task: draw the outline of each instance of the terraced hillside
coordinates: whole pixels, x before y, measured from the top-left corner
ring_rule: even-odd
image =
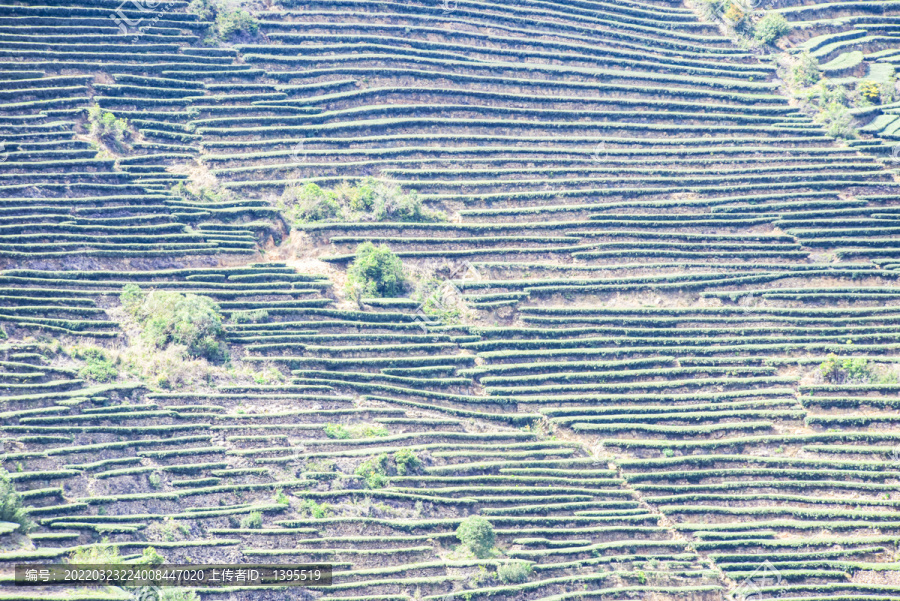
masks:
[[[891,2],[743,6],[783,15],[792,29],[778,44],[752,48],[697,7],[663,1],[525,0],[518,3],[333,0],[247,5],[255,20],[242,34],[224,35],[223,23],[242,18],[220,6],[53,0],[0,7],[2,259],[0,278],[0,493],[11,488],[23,507],[18,525],[0,502],[0,599],[107,601],[157,594],[121,588],[21,588],[11,583],[12,564],[115,557],[141,563],[156,553],[171,563],[332,563],[334,586],[280,589],[235,585],[196,590],[203,601],[274,599],[337,601],[567,601],[601,599],[854,601],[900,599],[900,396],[900,286],[900,203],[890,131],[880,129],[897,109],[886,100],[850,109],[858,127],[841,139],[785,79],[804,49],[818,59],[817,74],[851,87],[877,71],[899,52]],[[154,347],[144,307],[198,297],[216,305],[223,354],[205,360],[170,334]],[[416,216],[341,206],[322,218],[299,219],[300,197],[316,187],[358,200],[370,177],[423,203]],[[369,297],[346,285],[361,244],[388,247],[404,264],[409,286],[399,297]],[[475,516],[488,521],[497,539],[487,554],[467,550],[456,530]],[[427,313],[416,282],[453,287],[457,312]],[[829,62],[858,51],[863,61],[834,72]]]

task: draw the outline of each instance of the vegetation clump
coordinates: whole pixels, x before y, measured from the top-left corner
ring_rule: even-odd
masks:
[[[389,249],[386,245],[376,246],[369,241],[360,245],[357,249],[354,260],[347,271],[348,283],[352,291],[356,291],[367,297],[396,297],[401,295],[405,288],[406,275],[402,262],[398,256]]]
[[[766,44],[772,44],[785,35],[790,31],[790,26],[786,19],[779,13],[771,12],[765,15],[755,24],[753,37],[756,41]]]
[[[120,151],[126,148],[126,140],[130,135],[127,119],[118,118],[111,112],[105,111],[98,105],[93,105],[88,110],[88,119],[90,134],[108,148]]]
[[[388,430],[383,426],[376,424],[354,424],[348,425],[329,423],[324,426],[323,430],[328,438],[339,439],[354,439],[378,437],[383,437],[389,434]]]
[[[492,526],[488,520],[479,516],[471,516],[463,520],[456,531],[456,535],[463,547],[479,558],[483,559],[491,556],[495,544],[496,536]]]
[[[213,42],[220,40],[229,41],[241,35],[252,36],[258,34],[259,22],[251,13],[241,6],[221,0],[192,0],[188,6],[188,12],[196,15],[204,20],[213,22],[212,31],[213,37],[209,40]]]
[[[78,346],[72,350],[71,354],[72,358],[84,360],[85,364],[78,372],[79,377],[85,379],[100,383],[106,383],[116,379],[118,376],[118,370],[116,367],[116,362],[111,358],[107,352],[102,349],[91,346]]]
[[[383,488],[388,485],[390,476],[404,476],[417,470],[422,464],[421,460],[411,449],[402,449],[391,455],[384,453],[363,461],[356,469],[354,473],[363,478],[367,487],[371,489]]]
[[[525,581],[530,577],[533,572],[533,565],[525,561],[513,561],[500,565],[497,569],[497,575],[500,580],[505,583],[520,583]]]
[[[865,358],[842,358],[833,353],[828,354],[825,361],[819,365],[819,369],[820,373],[825,381],[833,384],[854,383],[864,383],[870,381],[874,373]]]
[[[0,466],[0,522],[8,522],[18,524],[22,532],[27,532],[33,527],[33,523],[27,514],[22,504],[20,496],[14,487],[7,471]]]
[[[127,284],[120,297],[122,305],[141,326],[144,339],[157,348],[162,348],[171,343],[185,346],[191,356],[215,360],[223,359],[226,354],[226,348],[222,339],[224,332],[219,306],[209,297],[165,291],[152,291],[146,294],[135,284]]]
[[[416,191],[404,191],[395,183],[368,177],[354,185],[344,182],[332,189],[324,189],[315,183],[309,182],[287,187],[280,198],[279,207],[292,223],[307,223],[337,221],[361,222],[365,221],[418,222],[446,221],[445,213],[426,208]]]

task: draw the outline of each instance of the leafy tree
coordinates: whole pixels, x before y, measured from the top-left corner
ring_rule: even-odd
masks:
[[[28,516],[22,505],[20,496],[14,487],[7,471],[0,466],[0,521],[19,524],[22,531],[28,531],[33,527],[33,523]]]
[[[91,135],[95,137],[101,142],[110,147],[119,150],[124,149],[126,137],[129,135],[128,126],[128,122],[124,119],[118,118],[111,112],[105,111],[98,105],[94,105],[88,109],[88,121]]]
[[[334,193],[325,191],[318,185],[310,182],[302,186],[290,187],[286,189],[282,195],[281,202],[283,208],[288,214],[288,218],[292,221],[302,223],[326,221],[337,218],[341,215],[342,209],[336,198]]]
[[[142,333],[146,341],[159,348],[163,348],[170,343],[185,345],[189,354],[214,360],[224,358],[226,351],[224,343],[220,340],[224,334],[219,306],[209,297],[165,291],[153,291],[145,295],[138,287],[130,288],[126,286],[120,298],[124,306],[142,326]]]
[[[773,43],[785,35],[790,31],[790,26],[785,18],[780,13],[770,12],[763,17],[754,27],[754,38],[761,43],[769,44]]]
[[[456,531],[456,535],[464,547],[468,548],[476,557],[481,558],[489,557],[494,546],[496,538],[493,528],[489,521],[482,517],[478,516],[471,516],[463,520]]]
[[[403,265],[399,257],[395,254],[385,245],[377,247],[369,241],[357,247],[355,258],[348,270],[348,280],[351,285],[360,287],[365,296],[384,297],[397,297],[404,291],[405,276]]]

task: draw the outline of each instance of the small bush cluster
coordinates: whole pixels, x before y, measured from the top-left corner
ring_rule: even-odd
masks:
[[[505,583],[520,583],[525,581],[530,577],[533,572],[533,565],[525,561],[515,561],[500,565],[497,569],[497,575],[500,580]]]
[[[241,35],[252,36],[258,34],[259,22],[252,14],[245,9],[221,0],[192,0],[188,6],[188,12],[195,14],[205,21],[213,21],[212,33],[212,41],[221,40],[229,41]]]
[[[288,187],[283,192],[279,206],[292,223],[305,223],[335,221],[352,221],[433,222],[447,220],[442,212],[426,209],[415,191],[405,192],[396,184],[370,177],[359,181],[355,186],[345,182],[331,190],[326,190],[311,182]]]
[[[873,376],[873,372],[866,358],[842,358],[833,353],[827,356],[825,361],[819,365],[819,369],[820,373],[825,381],[836,384],[849,383],[855,382],[862,383],[870,381]]]
[[[90,134],[107,147],[116,150],[123,150],[126,146],[126,139],[130,136],[127,119],[117,118],[112,112],[104,111],[99,105],[94,105],[88,109],[88,119]]]
[[[471,516],[463,520],[456,531],[456,535],[462,546],[478,558],[486,558],[492,556],[496,538],[492,525],[487,519],[479,516]]]
[[[779,13],[770,12],[761,18],[754,26],[753,36],[756,41],[766,44],[772,44],[785,35],[790,31],[790,26],[785,18]]]
[[[331,507],[328,503],[318,503],[309,499],[305,499],[300,506],[301,511],[305,512],[315,519],[323,519],[328,517],[332,514]]]
[[[123,290],[120,300],[124,308],[142,326],[142,335],[146,341],[157,348],[164,348],[171,343],[185,346],[191,356],[217,360],[225,358],[226,348],[221,339],[225,334],[218,305],[208,297],[191,294],[181,294],[176,292],[156,291],[145,293],[136,285],[128,283]]]
[[[0,466],[0,521],[19,524],[21,531],[26,532],[33,527],[33,523],[28,516],[21,502],[21,498],[14,487],[7,471]]]
[[[356,424],[346,425],[329,423],[324,426],[323,430],[328,438],[339,439],[353,439],[379,437],[387,436],[389,433],[387,429],[380,425],[376,424]]]
[[[92,346],[79,346],[72,349],[71,356],[74,358],[84,360],[85,364],[78,372],[79,377],[85,379],[101,383],[106,383],[116,379],[118,376],[118,370],[115,363],[105,350]]]
[[[388,485],[390,476],[397,475],[402,476],[414,472],[423,464],[420,459],[411,449],[402,449],[391,455],[384,453],[364,461],[357,467],[354,473],[363,478],[367,487],[371,489],[383,488]]]
[[[405,289],[406,275],[402,262],[398,256],[389,249],[386,245],[376,246],[369,241],[360,245],[357,249],[354,260],[349,267],[347,272],[349,293],[369,297],[396,297],[402,295]]]
[[[240,524],[241,528],[246,529],[261,529],[263,524],[262,523],[262,514],[256,511],[248,514],[248,515],[241,519]]]
[[[122,562],[122,560],[117,546],[110,543],[108,538],[103,538],[101,543],[96,544],[89,547],[78,547],[69,555],[69,563],[78,564],[117,564]]]

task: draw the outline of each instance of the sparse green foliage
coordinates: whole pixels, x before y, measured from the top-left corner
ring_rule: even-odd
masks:
[[[397,297],[404,291],[405,274],[402,260],[385,245],[376,247],[372,242],[367,242],[360,245],[357,249],[355,257],[347,272],[348,280],[351,286],[357,286],[361,289],[364,296],[377,297]]]
[[[104,383],[112,381],[118,377],[118,371],[115,364],[104,350],[97,347],[89,346],[79,346],[72,349],[71,357],[84,360],[85,364],[78,372],[79,377],[97,382]]]
[[[790,72],[793,86],[797,87],[807,87],[812,85],[819,81],[821,77],[818,62],[808,53],[804,53],[799,56],[797,61],[791,68]]]
[[[262,515],[259,511],[254,511],[245,516],[241,519],[240,524],[241,528],[248,529],[262,529]]]
[[[311,499],[306,499],[301,504],[301,510],[308,513],[312,517],[315,519],[323,519],[331,515],[331,506],[326,503],[317,503]]]
[[[323,429],[327,437],[337,439],[352,439],[378,437],[388,436],[389,432],[383,426],[376,424],[352,424],[347,426],[340,424],[327,423]]]
[[[497,575],[500,580],[505,583],[520,583],[525,581],[530,577],[533,572],[533,567],[531,563],[524,561],[514,561],[500,565],[497,569]]]
[[[87,547],[78,547],[69,555],[69,563],[78,564],[116,564],[121,563],[121,558],[117,546],[110,543],[108,538],[103,538],[100,543]]]
[[[159,473],[153,472],[148,475],[148,481],[151,488],[155,489],[159,489],[162,484],[162,479]]]
[[[269,315],[268,311],[264,309],[255,309],[257,310],[245,311],[238,311],[231,314],[230,321],[237,324],[250,323],[262,323],[268,321]]]
[[[0,521],[16,523],[20,525],[21,530],[26,532],[32,528],[33,524],[22,505],[20,496],[14,487],[7,471],[0,466]]]
[[[199,595],[194,591],[185,588],[163,587],[159,587],[157,601],[201,601]]]
[[[754,38],[761,43],[769,44],[773,43],[785,35],[790,31],[790,26],[785,18],[780,13],[770,12],[765,15],[754,27]]]
[[[240,34],[249,35],[255,35],[258,31],[259,25],[258,20],[245,9],[222,0],[192,0],[188,6],[188,12],[196,15],[206,21],[214,21],[213,32],[218,38],[226,41]]]
[[[127,120],[121,118],[117,118],[112,112],[104,111],[99,105],[94,105],[88,109],[88,121],[91,135],[95,137],[98,141],[110,148],[121,150],[125,147],[126,138],[130,135]]]
[[[335,197],[334,193],[325,191],[315,183],[308,183],[304,185],[287,187],[282,194],[280,208],[286,213],[289,220],[298,223],[303,223],[336,220],[342,216],[342,209]]]
[[[366,221],[425,222],[446,221],[444,213],[426,208],[415,191],[404,192],[399,185],[372,177],[368,177],[353,185],[345,182],[327,191],[312,182],[287,187],[282,194],[279,207],[292,222],[303,223],[322,221],[345,220],[353,222]]]
[[[396,465],[397,474],[403,476],[416,470],[422,465],[422,461],[412,450],[403,448],[397,451],[393,454],[393,458]]]
[[[160,565],[165,563],[165,558],[157,552],[154,547],[147,547],[143,550],[141,558],[136,559],[134,563],[146,565]]]
[[[356,475],[363,477],[368,488],[373,489],[382,488],[388,484],[387,472],[389,461],[389,457],[385,452],[376,457],[370,458],[359,465],[355,471]]]
[[[223,39],[228,40],[240,34],[249,35],[254,35],[258,32],[259,24],[256,18],[247,11],[239,8],[230,10],[223,7],[226,5],[220,5],[215,24],[218,35]]]
[[[224,358],[226,351],[224,343],[220,340],[224,333],[219,307],[212,299],[202,296],[163,291],[153,291],[145,295],[138,289],[130,289],[126,286],[120,298],[123,305],[142,326],[144,339],[157,348],[163,348],[170,343],[185,345],[188,352],[193,356],[215,360]]]
[[[496,537],[492,526],[488,520],[479,516],[471,516],[463,520],[456,531],[456,535],[462,544],[478,558],[485,558],[490,556],[495,543]]]
[[[865,358],[840,358],[836,354],[832,353],[827,356],[825,361],[819,366],[819,370],[824,380],[831,383],[839,384],[851,382],[868,382],[872,377],[873,373],[871,368]]]

